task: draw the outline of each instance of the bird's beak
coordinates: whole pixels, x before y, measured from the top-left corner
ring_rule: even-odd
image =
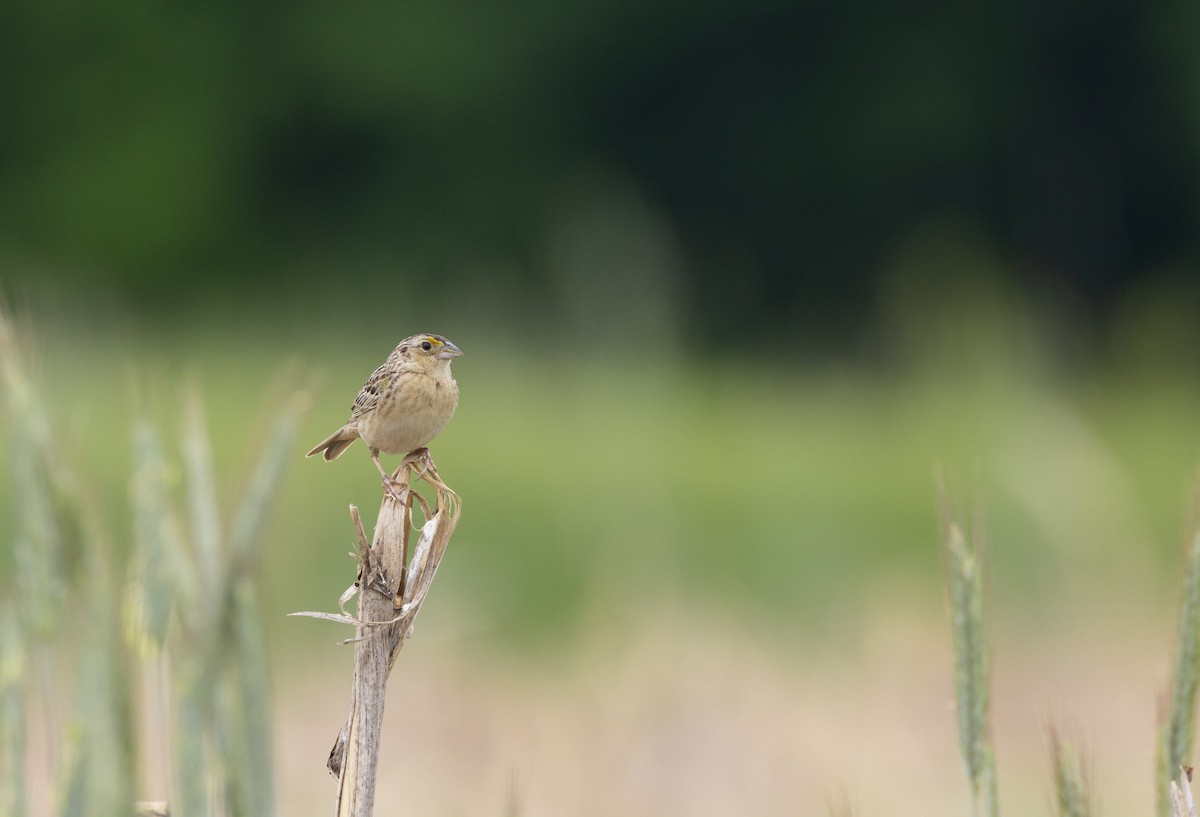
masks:
[[[463,352],[451,342],[447,342],[441,350],[436,355],[437,359],[450,360],[462,356]]]

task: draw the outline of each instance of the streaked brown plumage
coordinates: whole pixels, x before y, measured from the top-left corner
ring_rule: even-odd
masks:
[[[362,438],[389,491],[391,479],[379,461],[379,454],[408,454],[424,446],[440,432],[452,417],[458,403],[458,388],[450,369],[451,360],[464,354],[445,337],[432,334],[417,334],[401,342],[378,369],[368,379],[354,400],[348,422],[312,449],[306,456],[323,455],[326,461],[334,460],[357,439]]]

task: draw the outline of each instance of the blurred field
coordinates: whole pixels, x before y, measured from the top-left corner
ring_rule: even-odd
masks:
[[[947,639],[941,622],[909,615],[911,597],[897,597],[867,611],[866,624],[836,644],[804,645],[737,626],[699,610],[648,604],[633,623],[590,630],[552,656],[501,655],[425,629],[406,651],[393,681],[378,807],[384,811],[448,814],[718,815],[831,814],[844,801],[858,814],[957,815],[968,813],[968,795],[956,746]],[[993,653],[997,671],[994,700],[1001,809],[1014,814],[1053,814],[1047,729],[1052,720],[1084,746],[1094,800],[1105,814],[1153,813],[1153,747],[1156,696],[1168,671],[1162,657],[1169,645],[1133,607],[1116,603],[1108,617],[1000,635]],[[347,676],[329,667],[285,680],[278,710],[284,813],[313,813],[312,802],[326,803],[334,782],[320,768],[321,754],[344,714]],[[400,730],[401,709],[413,728]]]
[[[1168,673],[1177,560],[1200,439],[1200,394],[1184,373],[1103,368],[1066,378],[1038,357],[983,350],[999,365],[972,366],[978,348],[880,370],[869,365],[811,366],[772,349],[717,348],[708,359],[624,334],[598,345],[497,333],[451,322],[423,327],[448,335],[468,353],[454,368],[463,393],[459,414],[432,448],[442,474],[464,499],[463,519],[417,632],[398,664],[390,706],[428,720],[420,735],[385,731],[383,809],[445,814],[812,814],[847,799],[858,813],[953,814],[967,807],[953,725],[949,648],[940,585],[934,472],[942,464],[957,507],[986,506],[995,630],[996,721],[1001,807],[1011,813],[1050,812],[1045,724],[1064,716],[1090,752],[1099,799],[1109,814],[1151,810],[1155,705]],[[201,386],[213,434],[217,473],[245,473],[249,446],[270,420],[268,395],[280,393],[281,360],[312,395],[303,438],[272,522],[266,560],[268,633],[275,671],[282,813],[320,813],[334,797],[323,763],[347,704],[351,656],[334,624],[285,618],[290,611],[333,608],[354,575],[347,504],[357,502],[370,522],[379,500],[378,480],[361,446],[332,464],[303,459],[302,452],[340,423],[359,384],[409,326],[252,329],[235,319],[226,332],[185,325],[168,334],[62,325],[40,335],[36,355],[54,419],[79,469],[96,482],[115,525],[126,524],[131,407],[173,434],[186,382]],[[223,485],[227,505],[242,487]]]

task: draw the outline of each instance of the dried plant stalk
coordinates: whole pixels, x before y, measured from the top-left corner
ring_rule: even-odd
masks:
[[[1180,766],[1180,772],[1179,781],[1171,780],[1169,784],[1170,817],[1197,817],[1196,809],[1191,790],[1191,785],[1193,770],[1191,766]]]
[[[349,717],[330,753],[327,766],[340,779],[336,813],[340,817],[368,817],[372,814],[387,678],[403,643],[411,634],[414,622],[460,516],[461,504],[457,495],[440,479],[435,465],[427,458],[409,456],[394,475],[397,498],[384,495],[372,543],[368,546],[356,506],[350,506],[358,549],[359,570],[355,585],[338,601],[341,607],[356,591],[359,595],[357,619],[344,614],[302,613],[296,614],[355,623],[355,666]],[[421,505],[425,521],[410,561],[409,548],[414,503]],[[437,505],[431,512],[425,499],[409,483],[422,479],[436,490]]]

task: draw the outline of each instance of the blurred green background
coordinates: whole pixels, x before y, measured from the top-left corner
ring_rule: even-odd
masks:
[[[934,462],[995,478],[996,456],[1051,430],[1046,414],[1064,413],[1125,482],[1159,542],[1175,541],[1196,441],[1191,422],[1200,340],[1195,262],[1200,172],[1200,58],[1186,32],[1200,15],[1194,3],[1104,4],[1083,11],[1032,4],[912,11],[880,4],[852,18],[828,3],[360,4],[334,11],[321,4],[173,6],[131,1],[96,11],[18,2],[0,10],[6,45],[0,52],[0,266],[9,303],[32,316],[51,382],[72,384],[55,420],[81,436],[78,452],[121,488],[129,412],[169,398],[192,371],[211,401],[218,448],[229,464],[263,427],[270,388],[286,365],[314,391],[309,437],[336,426],[360,383],[401,336],[438,330],[464,347],[462,412],[435,450],[468,507],[455,567],[494,605],[543,626],[575,608],[595,571],[637,557],[645,580],[825,609],[826,572],[931,570]],[[373,502],[371,469],[357,457],[326,467],[298,460],[280,529],[290,569],[324,577],[338,563],[339,501]]]
[[[1135,289],[1187,284],[1196,246],[1200,60],[1188,35],[1200,11],[1184,0],[1073,7],[1026,3],[912,10],[877,2],[852,16],[830,3],[420,3],[365,2],[334,11],[322,3],[169,5],[125,0],[118,7],[93,10],[14,2],[1,11],[0,91],[6,101],[0,139],[0,232],[7,278],[57,286],[60,296],[105,304],[115,319],[155,314],[166,323],[199,309],[243,305],[276,327],[304,303],[323,304],[325,320],[390,316],[413,296],[430,320],[481,313],[502,327],[528,321],[541,330],[600,323],[626,329],[652,317],[689,344],[711,344],[730,331],[840,357],[875,342],[879,285],[914,235],[971,232],[985,244],[987,256],[1068,334],[1100,331]],[[670,315],[640,313],[644,300],[669,304]]]
[[[1125,597],[1165,622],[1200,439],[1200,282],[1196,275],[1200,181],[1200,6],[1180,0],[1076,6],[1028,2],[922,9],[785,2],[427,2],[167,4],[129,0],[100,7],[20,2],[0,7],[0,289],[30,332],[51,422],[120,525],[126,524],[131,418],[145,415],[173,434],[187,383],[201,386],[230,506],[286,383],[308,389],[312,404],[267,544],[268,628],[280,654],[298,656],[337,635],[328,624],[283,619],[285,611],[329,608],[353,577],[348,502],[373,517],[380,490],[364,448],[328,465],[300,455],[343,421],[356,389],[399,339],[419,330],[445,334],[461,346],[459,415],[432,447],[443,477],[464,497],[464,517],[422,623],[461,648],[554,652],[603,621],[636,631],[666,598],[782,644],[849,648],[891,602],[935,622],[941,614],[934,471],[943,468],[956,509],[986,504],[997,613],[1019,630],[1078,603]]]

